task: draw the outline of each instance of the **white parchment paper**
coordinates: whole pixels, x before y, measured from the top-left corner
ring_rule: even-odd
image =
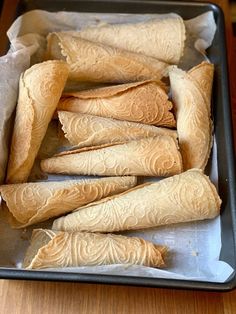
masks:
[[[0,182],[4,178],[8,153],[7,147],[8,143],[6,129],[10,129],[9,118],[16,107],[18,83],[20,73],[34,63],[41,61],[46,45],[46,36],[49,32],[56,31],[78,30],[84,27],[108,23],[130,23],[148,20],[155,17],[162,18],[175,14],[164,15],[150,14],[115,14],[83,13],[62,12],[54,13],[39,10],[35,10],[27,13],[17,19],[8,31],[8,35],[11,45],[10,49],[6,56],[0,58],[0,68],[1,72],[0,89],[1,100],[0,107]],[[55,271],[64,271],[134,276],[196,280],[216,282],[223,282],[227,280],[234,270],[225,261],[218,261],[221,248],[221,236],[220,217],[213,220],[167,226],[147,230],[122,233],[127,235],[140,236],[155,243],[169,246],[166,271],[142,266],[122,265],[112,265],[106,266],[59,269]],[[186,48],[180,64],[181,68],[188,69],[206,59],[205,51],[211,44],[215,34],[216,26],[212,11],[185,22],[187,33]],[[22,230],[12,230],[6,222],[3,212],[0,210],[0,267],[21,267],[22,260],[29,243],[30,235],[33,228],[40,227],[50,228],[51,224],[48,222]],[[216,142],[214,141],[213,151],[208,167],[209,174],[213,182],[217,185],[218,178],[217,167],[217,157]]]

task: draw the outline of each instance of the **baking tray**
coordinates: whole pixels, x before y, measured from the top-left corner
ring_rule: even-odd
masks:
[[[236,190],[234,161],[233,138],[230,106],[225,35],[224,18],[222,10],[216,5],[211,3],[162,1],[132,1],[107,0],[99,1],[91,0],[87,1],[45,0],[21,0],[15,8],[13,19],[26,12],[35,9],[41,9],[49,11],[66,11],[89,12],[118,13],[165,13],[174,12],[180,15],[185,19],[189,19],[208,11],[213,11],[217,26],[217,30],[212,45],[208,50],[208,55],[210,59],[215,65],[215,73],[213,91],[213,111],[215,132],[217,147],[219,182],[219,193],[223,201],[221,214],[222,236],[222,248],[220,258],[236,269],[236,246],[235,242],[236,234],[236,199],[235,194]],[[0,278],[13,279],[43,280],[54,281],[74,281],[92,283],[114,284],[123,285],[134,285],[154,287],[176,288],[227,291],[233,289],[236,285],[236,276],[234,272],[226,283],[219,283],[164,279],[140,277],[86,274],[40,271],[29,271],[18,269],[0,269]],[[13,20],[8,19],[9,27]],[[4,13],[4,9],[2,18],[4,19]]]

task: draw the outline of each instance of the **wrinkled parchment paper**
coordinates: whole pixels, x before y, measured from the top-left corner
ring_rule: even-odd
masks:
[[[33,64],[41,61],[46,45],[45,37],[49,32],[56,31],[78,30],[91,25],[101,25],[105,23],[129,23],[147,20],[154,17],[164,18],[173,13],[167,15],[147,14],[111,14],[62,12],[54,13],[39,10],[35,10],[25,14],[17,19],[8,31],[8,35],[11,45],[7,55],[0,58],[1,81],[0,88],[1,101],[0,106],[0,182],[4,177],[8,153],[8,139],[5,130],[10,128],[9,119],[16,106],[18,83],[20,73]],[[221,236],[220,217],[213,220],[166,226],[147,230],[124,232],[125,235],[140,236],[155,243],[169,246],[166,271],[142,266],[122,265],[114,265],[94,267],[84,267],[61,269],[52,269],[58,271],[135,276],[207,281],[216,282],[225,282],[233,272],[232,267],[223,261],[218,261],[221,247]],[[205,50],[210,46],[215,34],[216,26],[212,12],[208,12],[191,20],[185,21],[187,33],[186,47],[179,66],[186,70],[206,59]],[[28,246],[32,229],[39,227],[50,228],[51,223],[47,222],[30,227],[25,230],[12,230],[3,217],[3,212],[0,210],[0,267],[21,267],[23,257]],[[217,185],[217,157],[216,142],[214,141],[213,150],[208,170],[212,181]],[[55,179],[53,175],[49,180]]]

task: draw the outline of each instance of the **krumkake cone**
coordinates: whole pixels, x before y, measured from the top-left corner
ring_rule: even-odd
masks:
[[[75,180],[70,180],[54,182],[50,181],[46,182],[29,183],[5,185],[0,186],[0,194],[5,203],[4,207],[7,211],[9,221],[14,228],[22,228],[48,219],[52,217],[56,217],[60,215],[65,214],[79,207],[102,198],[122,192],[135,186],[137,182],[136,177],[129,176],[131,177],[114,177],[97,179]]]
[[[151,137],[139,140],[121,144],[107,144],[91,147],[72,150],[61,153],[51,158],[47,159],[41,161],[41,168],[44,172],[51,173],[58,173],[84,175],[116,176],[125,175],[154,176],[168,176],[182,172],[182,158],[178,149],[177,141],[172,137],[168,135],[159,135],[155,137]]]
[[[100,145],[108,143],[126,142],[139,139],[162,134],[163,135],[169,135],[176,139],[177,139],[177,135],[176,131],[165,128],[156,127],[154,126],[131,122],[118,120],[85,114],[62,111],[58,111],[58,116],[66,138],[67,138],[71,145],[75,145],[79,148],[90,146]]]
[[[11,146],[7,175],[7,183],[17,183],[26,182],[34,163],[34,161],[47,130],[48,125],[52,117],[60,98],[67,79],[69,70],[67,64],[62,61],[47,61],[33,66],[24,72],[21,76],[19,84],[19,94]]]
[[[173,101],[174,101],[176,110],[177,130],[180,148],[183,160],[184,169],[198,168],[204,170],[210,155],[212,144],[212,134],[213,124],[211,118],[211,94],[214,70],[214,64],[204,62],[186,72],[174,67],[170,72],[170,78]]]
[[[70,65],[70,70],[69,79],[77,81],[88,82],[113,83],[123,83],[132,82],[150,79],[161,79],[166,73],[168,64],[151,57],[146,56],[138,53],[134,53],[109,46],[77,37],[72,36],[66,33],[49,33],[47,40],[48,42],[46,56],[47,59],[55,59],[64,60]]]
[[[75,36],[79,36],[85,39],[93,41],[134,52],[153,57],[171,64],[177,64],[183,54],[185,38],[185,27],[183,19],[178,15],[160,19],[156,18],[147,21],[136,23],[107,25],[85,28],[78,32],[70,32]]]
[[[172,103],[168,100],[168,96],[164,88],[163,84],[158,81],[145,81],[108,87],[104,87],[96,89],[64,94],[58,105],[58,110],[59,110],[90,114],[104,117],[130,121],[147,124],[170,127],[175,127],[176,125],[175,119],[172,112],[170,112],[173,106]]]
[[[156,245],[148,241],[135,237],[127,237],[119,235],[106,234],[84,233],[77,232],[71,233],[40,229],[34,229],[32,236],[31,243],[28,249],[23,263],[23,267],[29,269],[58,268],[84,266],[93,266],[115,264],[125,264],[142,265],[152,267],[165,267],[164,258],[167,248],[163,246]]]
[[[97,232],[111,232],[149,228],[183,222],[187,222],[213,218],[219,215],[221,202],[215,187],[206,175],[199,169],[193,169],[179,175],[173,176],[154,183],[147,183],[132,189],[119,195],[107,198],[84,207],[68,215],[55,220],[52,227],[52,230]]]

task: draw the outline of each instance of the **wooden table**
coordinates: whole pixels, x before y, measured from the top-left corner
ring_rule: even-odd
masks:
[[[59,283],[18,281],[0,280],[0,314],[44,314],[48,313],[52,314],[95,313],[121,313],[150,314],[154,313],[165,314],[189,314],[193,313],[216,314],[225,314],[236,313],[236,291],[225,293],[202,292],[167,289],[115,286],[97,285],[73,283]],[[228,2],[225,0],[214,0],[223,8],[225,15],[226,23],[231,82],[233,111],[233,119],[236,126],[236,93],[235,77],[236,70],[233,64],[233,53],[236,58],[236,51],[233,44],[232,30]]]

